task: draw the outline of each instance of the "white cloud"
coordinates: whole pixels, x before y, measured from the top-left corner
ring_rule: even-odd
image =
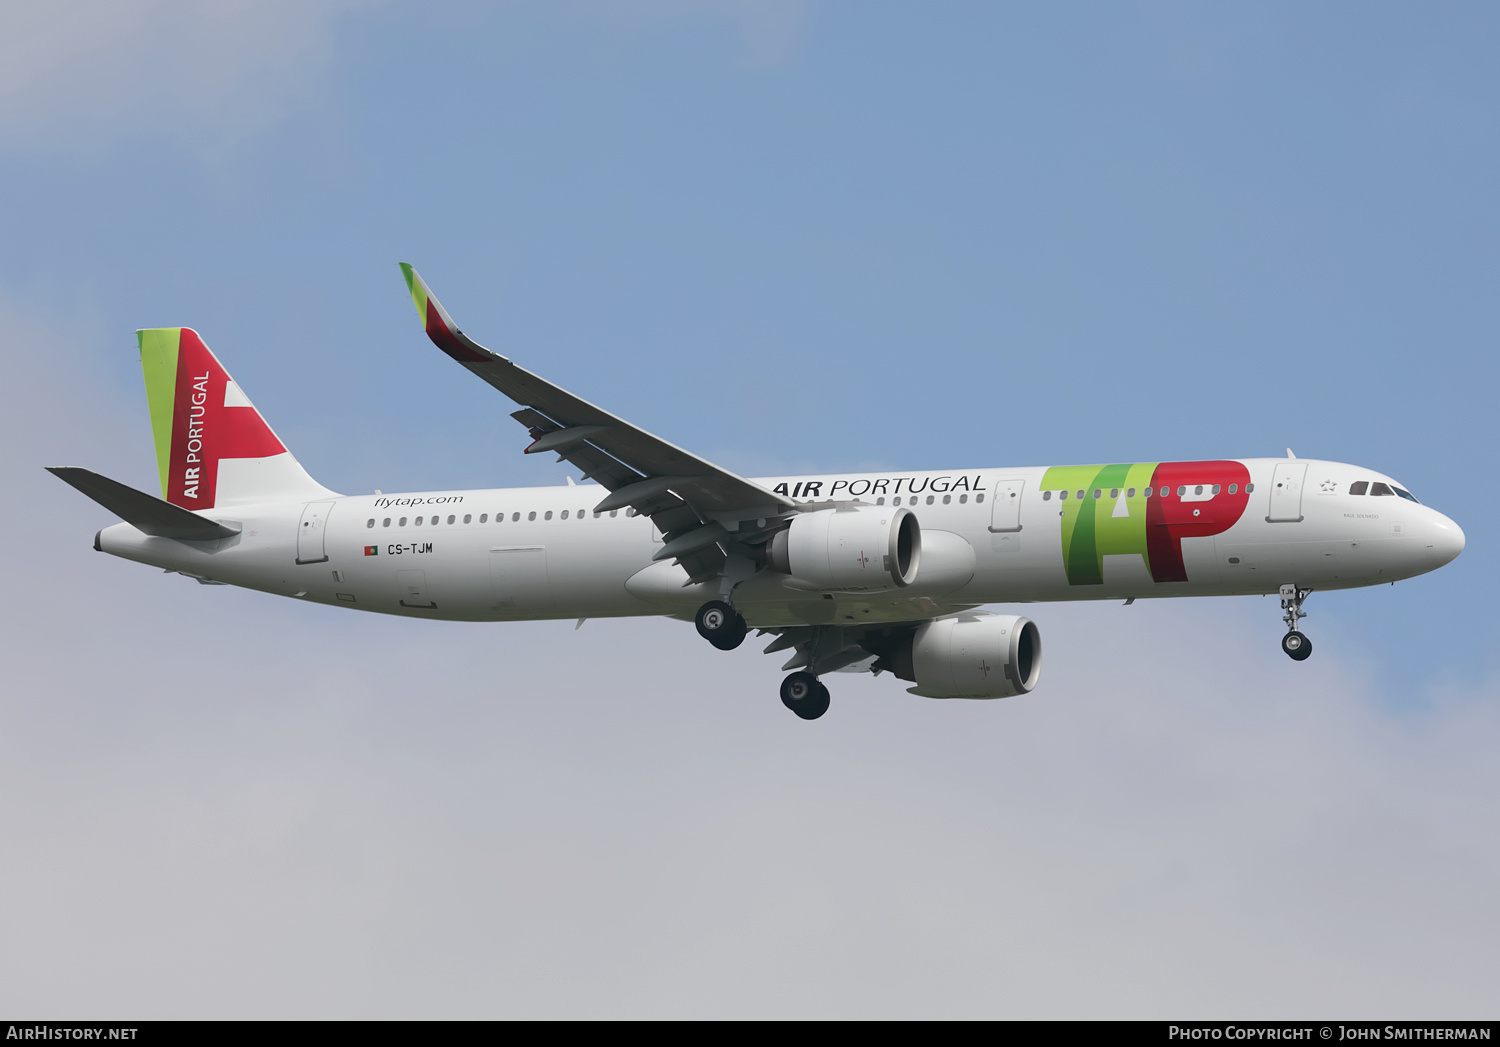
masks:
[[[830,716],[805,725],[779,707],[774,657],[711,651],[683,624],[657,621],[448,626],[357,615],[191,582],[92,553],[88,538],[108,517],[39,469],[54,454],[112,469],[124,420],[144,406],[114,404],[65,362],[88,356],[52,323],[47,334],[11,309],[0,326],[27,339],[0,394],[9,586],[0,629],[6,680],[0,711],[0,1008],[83,1017],[284,1016],[1143,1016],[1472,1015],[1493,1003],[1500,849],[1493,832],[1500,687],[1433,695],[1424,711],[1386,712],[1374,684],[1326,643],[1302,666],[1275,649],[1276,609],[1258,601],[1031,608],[1048,644],[1043,682],[1033,696],[990,704],[915,700],[891,680],[838,676]],[[60,431],[55,404],[76,405]]]
[[[314,88],[329,58],[335,24],[345,10],[366,5],[365,0],[224,0],[207,4],[183,0],[14,0],[6,5],[0,43],[0,145],[86,154],[134,136],[185,138],[201,149],[218,149],[282,117]]]

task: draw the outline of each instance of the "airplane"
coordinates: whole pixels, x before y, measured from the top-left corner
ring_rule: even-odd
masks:
[[[583,485],[340,496],[306,473],[194,329],[156,328],[137,332],[162,492],[161,499],[80,467],[49,470],[123,520],[96,533],[94,549],[212,584],[229,584],[337,607],[425,619],[504,621],[657,615],[689,621],[718,650],[735,650],[752,629],[773,637],[765,652],[792,651],[779,692],[784,705],[804,720],[818,719],[830,706],[825,676],[836,671],[890,673],[927,698],[997,699],[1031,692],[1039,680],[1042,649],[1038,626],[1025,616],[987,612],[984,605],[1274,593],[1280,597],[1286,655],[1304,661],[1313,647],[1300,627],[1309,593],[1394,582],[1443,567],[1465,548],[1462,529],[1390,477],[1355,465],[1294,457],[1062,466],[870,471],[748,479],[713,464],[549,383],[464,335],[410,264],[400,266],[425,332],[438,349],[521,406],[512,415],[531,435],[525,454],[554,453],[580,470]]]

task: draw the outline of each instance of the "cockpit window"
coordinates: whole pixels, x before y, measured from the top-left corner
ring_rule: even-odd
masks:
[[[1352,495],[1362,496],[1367,494],[1369,486],[1369,481],[1362,480],[1351,483],[1348,493]]]
[[[1389,486],[1381,482],[1373,482],[1370,494],[1373,496],[1393,496],[1394,492]]]
[[[1409,492],[1395,485],[1394,490],[1397,495],[1414,503],[1420,504],[1416,498]]]

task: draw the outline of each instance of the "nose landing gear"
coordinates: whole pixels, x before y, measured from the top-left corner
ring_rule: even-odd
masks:
[[[1294,584],[1285,584],[1280,587],[1281,606],[1284,612],[1283,618],[1288,630],[1281,642],[1282,649],[1291,658],[1298,661],[1306,660],[1312,652],[1311,640],[1297,628],[1300,619],[1306,617],[1306,613],[1301,609],[1303,603],[1313,590],[1299,587]]]
[[[780,693],[783,704],[802,719],[811,720],[821,717],[829,708],[830,698],[828,689],[811,672],[797,671],[788,675],[781,684]]]
[[[698,632],[716,648],[727,651],[737,648],[747,636],[748,628],[742,616],[727,602],[715,600],[706,603],[696,612],[695,622]]]

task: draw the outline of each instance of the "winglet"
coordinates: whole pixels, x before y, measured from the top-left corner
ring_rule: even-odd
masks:
[[[402,262],[400,266],[419,317],[430,340],[441,350],[460,363],[482,363],[497,359],[505,359],[479,345],[463,333],[434,296],[412,265]]]

